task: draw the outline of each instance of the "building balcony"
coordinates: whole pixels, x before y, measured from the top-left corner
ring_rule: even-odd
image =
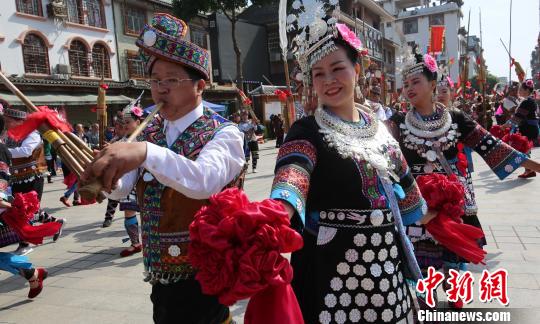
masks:
[[[339,21],[347,25],[350,29],[354,31],[362,42],[365,49],[368,50],[368,55],[373,58],[379,60],[383,59],[382,47],[383,43],[383,36],[382,32],[369,25],[360,19],[351,17],[351,16],[342,12],[336,9],[333,14]]]
[[[422,5],[423,1],[419,0],[395,0],[395,4],[396,8],[400,8],[400,9],[413,7],[417,7]]]

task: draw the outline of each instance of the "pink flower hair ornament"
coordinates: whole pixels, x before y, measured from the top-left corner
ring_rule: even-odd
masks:
[[[131,111],[134,115],[138,117],[142,117],[143,113],[143,111],[140,107],[136,106],[134,106],[131,110]]]
[[[430,72],[434,73],[438,71],[438,68],[436,60],[430,55],[429,54],[425,54],[423,57],[424,64],[428,69]]]
[[[525,81],[525,85],[530,88],[533,89],[534,89],[534,83],[532,79],[528,79]]]
[[[358,38],[355,33],[348,28],[345,24],[337,23],[336,26],[338,32],[342,39],[346,42],[352,47],[359,52],[363,51],[362,50],[362,42]]]

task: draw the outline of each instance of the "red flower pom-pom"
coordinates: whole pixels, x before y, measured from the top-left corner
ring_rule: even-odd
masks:
[[[36,245],[43,243],[43,237],[52,236],[58,232],[61,226],[61,223],[55,222],[51,222],[38,225],[30,225],[29,220],[33,219],[34,215],[39,209],[40,205],[36,191],[32,191],[27,193],[19,193],[15,194],[14,200],[11,204],[11,208],[7,209],[2,215],[2,218],[9,227],[15,231],[22,240]]]
[[[493,125],[490,130],[490,133],[494,136],[500,139],[502,139],[505,135],[509,134],[510,130],[508,128],[504,128],[499,125]]]
[[[246,323],[269,323],[274,322],[301,323],[301,316],[297,302],[289,285],[292,278],[292,268],[287,259],[280,254],[299,250],[303,244],[300,234],[291,229],[288,214],[280,202],[268,199],[261,202],[250,202],[245,194],[237,188],[231,188],[211,197],[209,205],[202,207],[196,215],[189,229],[191,242],[188,251],[190,263],[197,269],[196,279],[200,282],[203,293],[217,296],[221,304],[230,305],[242,299],[251,298],[246,313]],[[270,309],[265,303],[274,296],[276,301],[285,298],[291,299],[287,309]]]
[[[106,84],[101,84],[100,87],[101,88],[105,90],[108,90],[109,88],[110,87]]]
[[[528,138],[524,136],[519,133],[511,133],[513,134],[508,134],[503,137],[502,140],[516,150],[523,153],[527,153],[531,150],[533,146],[532,142],[528,140]]]
[[[416,179],[423,197],[426,201],[429,209],[437,211],[437,216],[425,225],[429,233],[434,237],[437,242],[441,244],[449,250],[469,261],[475,263],[482,263],[486,253],[483,249],[478,246],[477,240],[484,235],[481,229],[463,223],[461,217],[464,213],[464,198],[465,194],[464,189],[457,176],[453,174],[449,176],[434,173],[417,177]]]

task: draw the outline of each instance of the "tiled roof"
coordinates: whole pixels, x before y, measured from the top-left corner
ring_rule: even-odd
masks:
[[[82,80],[68,79],[70,80],[54,79],[28,78],[21,77],[9,77],[10,81],[17,85],[42,86],[57,86],[80,87],[98,87],[100,82],[99,80]],[[105,83],[111,88],[128,88],[145,89],[149,89],[149,85],[146,81],[142,80],[134,82],[133,80],[123,82],[113,81],[106,81]]]

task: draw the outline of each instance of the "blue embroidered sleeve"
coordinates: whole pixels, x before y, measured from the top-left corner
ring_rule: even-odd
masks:
[[[305,212],[311,174],[316,165],[317,159],[317,151],[312,142],[308,140],[309,131],[297,121],[291,128],[285,142],[280,148],[276,162],[275,175],[272,187],[270,198],[283,200],[288,202],[296,209],[297,215],[305,226]]]
[[[475,122],[466,118],[465,119],[465,125],[460,125],[460,131],[463,137],[463,143],[477,152],[484,160],[496,175],[502,180],[518,168],[529,158],[526,155],[513,149],[513,148],[495,137],[490,133]]]
[[[316,162],[316,151],[314,146],[307,140],[293,140],[285,143],[280,148],[276,164],[276,170],[270,198],[284,200],[290,203],[296,210],[303,224],[305,224],[305,210],[311,172],[315,166]]]
[[[403,222],[404,225],[408,225],[414,223],[420,219],[427,213],[427,205],[425,201],[422,197],[418,186],[403,155],[400,151],[394,153],[395,158],[394,162],[396,166],[396,174],[400,179],[399,184],[394,184],[394,191],[401,192],[401,194],[395,194],[398,198],[398,204],[400,209]]]

